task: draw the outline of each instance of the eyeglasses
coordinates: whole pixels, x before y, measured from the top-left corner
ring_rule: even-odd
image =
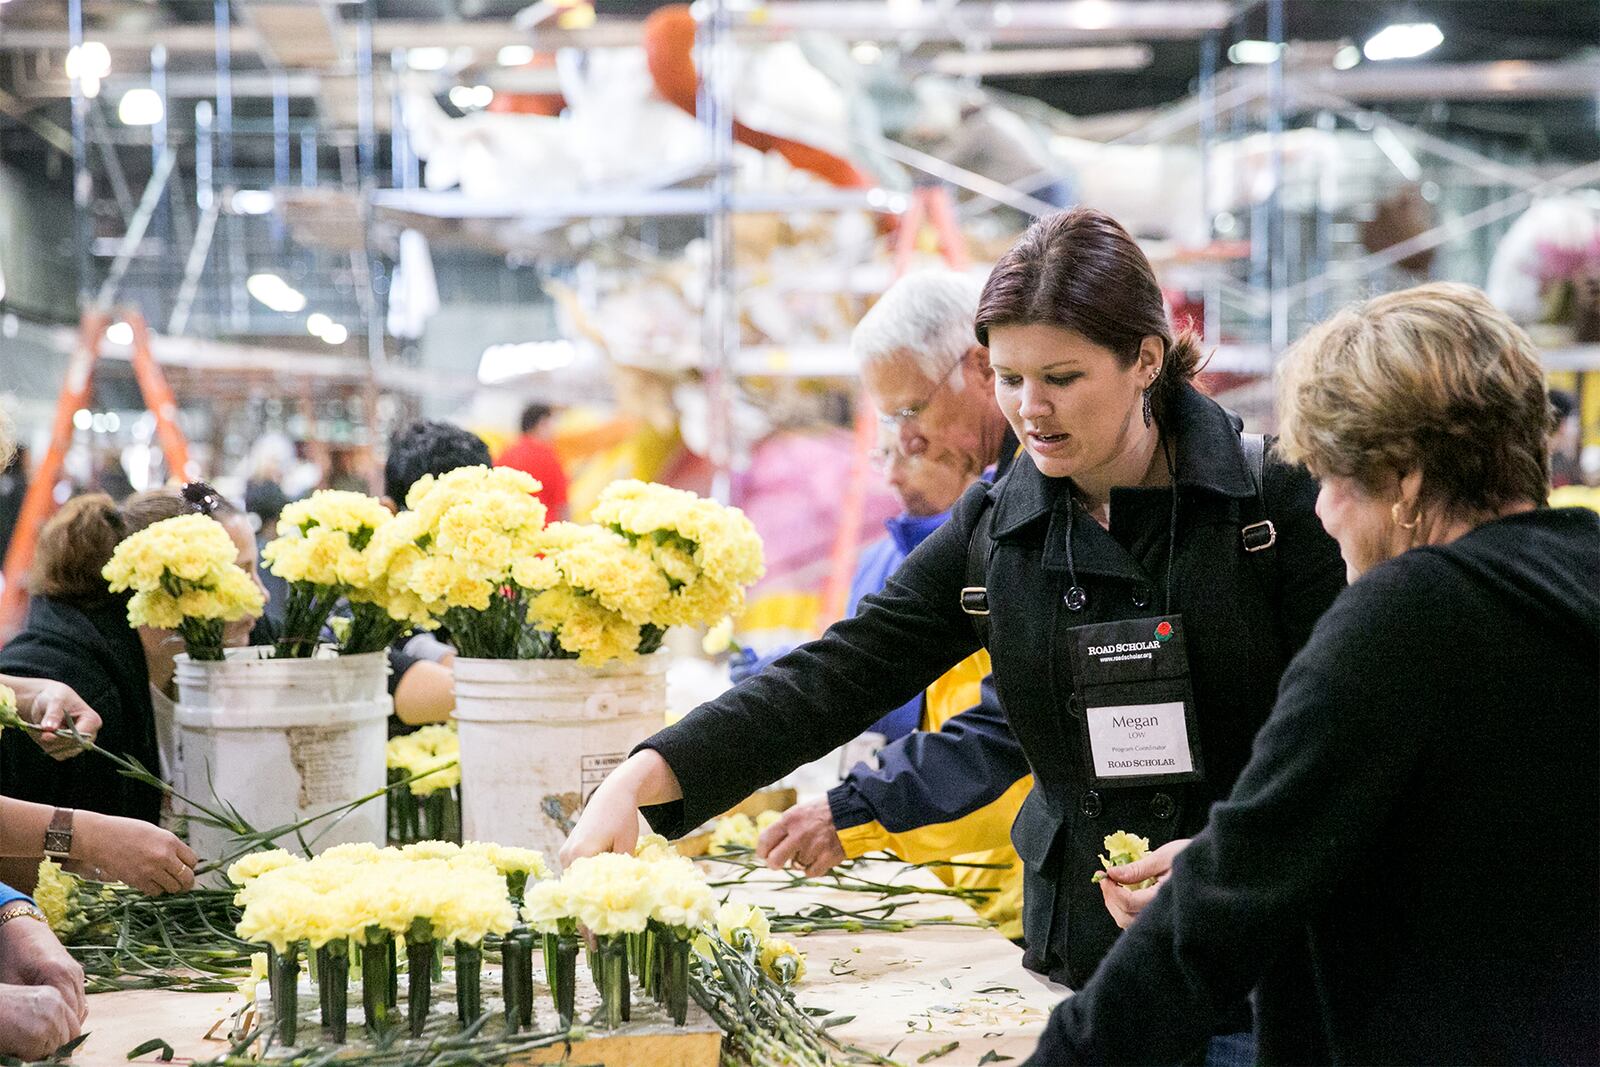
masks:
[[[226,507],[226,502],[214,488],[201,480],[185,484],[180,491],[182,499],[196,513],[209,517]]]
[[[921,416],[937,394],[946,386],[963,363],[959,359],[933,387],[919,403],[889,412],[878,412],[879,423],[886,427],[900,428],[912,424]]]

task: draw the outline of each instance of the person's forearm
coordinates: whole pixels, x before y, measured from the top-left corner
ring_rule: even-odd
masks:
[[[400,677],[394,692],[395,716],[408,726],[448,722],[455,705],[452,671],[434,662],[423,660],[415,663]]]
[[[683,792],[675,773],[665,759],[653,749],[644,749],[631,756],[613,772],[606,783],[615,790],[630,794],[636,806],[642,807],[667,803],[682,799]]]
[[[35,859],[44,856],[44,837],[56,809],[51,806],[0,796],[0,857]],[[73,814],[73,838],[69,856],[74,861],[95,865],[95,853],[106,836],[108,816],[91,811],[75,810]]]

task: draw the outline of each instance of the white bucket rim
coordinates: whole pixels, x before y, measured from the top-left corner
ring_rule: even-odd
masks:
[[[211,731],[279,730],[293,728],[363,728],[373,723],[387,720],[392,711],[393,699],[385,695],[382,699],[339,703],[303,704],[285,707],[221,708],[175,704],[174,719],[180,729]]]

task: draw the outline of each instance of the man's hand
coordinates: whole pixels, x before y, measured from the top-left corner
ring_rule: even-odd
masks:
[[[827,799],[823,797],[797,805],[784,812],[780,819],[763,831],[758,840],[756,853],[773,869],[781,869],[791,863],[801,868],[808,877],[815,877],[826,872],[847,858],[834,825]]]
[[[0,985],[0,1055],[16,1056],[26,1060],[43,1060],[79,1035],[82,1020],[57,990],[48,986],[28,986]],[[9,925],[30,921],[18,919]]]
[[[42,731],[36,738],[41,747],[50,755],[59,760],[69,759],[85,751],[68,732],[56,733],[69,723],[84,740],[93,741],[102,727],[102,719],[71,687],[56,681],[31,681],[26,686],[18,686],[19,712],[24,719],[40,727]]]
[[[1189,843],[1190,839],[1179,839],[1161,846],[1136,862],[1110,868],[1099,884],[1108,910],[1119,927],[1125,929],[1131,925],[1143,909],[1154,899],[1162,884],[1169,876],[1174,859]],[[1157,879],[1156,883],[1144,889],[1127,888],[1152,877]]]
[[[83,968],[67,951],[45,923],[30,917],[17,917],[0,926],[0,984],[47,987],[58,993],[71,1012],[75,1023],[80,1023],[87,1015]],[[78,1033],[75,1027],[66,1040]]]

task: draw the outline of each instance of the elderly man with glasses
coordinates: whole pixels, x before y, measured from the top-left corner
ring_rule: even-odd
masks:
[[[912,862],[958,859],[971,863],[1010,864],[1006,869],[941,868],[955,883],[992,892],[981,912],[1010,937],[1020,937],[1021,867],[1009,839],[1011,825],[1033,782],[1027,764],[1008,727],[989,677],[988,653],[981,650],[936,681],[919,698],[880,721],[878,731],[899,737],[880,751],[878,770],[859,763],[826,797],[797,805],[763,833],[757,850],[774,868],[794,864],[814,876],[849,858],[884,849]],[[880,422],[879,446],[872,455],[907,511],[888,523],[890,536],[865,549],[851,590],[850,611],[864,595],[877,591],[905,557],[948,517],[948,509],[975,477],[999,477],[1016,453],[1018,444],[996,402],[987,349],[974,341],[973,322],[981,286],[977,280],[946,270],[909,275],[892,286],[856,327],[851,344],[860,368],[865,402],[877,409]]]

